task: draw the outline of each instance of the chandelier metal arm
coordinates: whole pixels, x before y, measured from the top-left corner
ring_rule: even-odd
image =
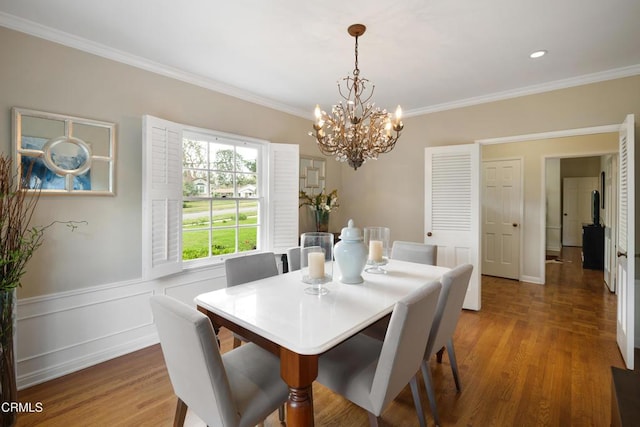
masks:
[[[323,111],[316,105],[316,121],[313,125],[314,132],[308,133],[315,138],[321,152],[326,155],[335,155],[337,160],[346,162],[356,170],[365,162],[370,159],[377,159],[378,155],[390,152],[394,148],[403,128],[403,124],[401,120],[401,110],[399,105],[395,117],[384,109],[377,108],[371,100],[375,87],[369,80],[360,77],[360,71],[358,65],[358,37],[365,33],[366,27],[360,24],[355,24],[349,27],[349,34],[355,37],[355,67],[353,71],[353,76],[348,76],[342,79],[345,90],[338,80],[338,93],[344,100],[333,106],[330,113]]]

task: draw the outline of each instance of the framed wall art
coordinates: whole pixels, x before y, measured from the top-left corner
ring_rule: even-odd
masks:
[[[19,174],[22,178],[22,189],[26,191],[41,191],[41,194],[106,195],[114,195],[115,153],[115,124],[101,121],[19,108],[12,108],[13,126],[13,140],[14,160]]]

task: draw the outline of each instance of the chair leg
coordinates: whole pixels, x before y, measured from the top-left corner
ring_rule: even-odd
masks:
[[[419,421],[420,427],[426,427],[425,417],[424,416],[424,412],[422,408],[421,402],[417,380],[417,375],[414,375],[410,381],[410,385],[413,397],[414,403]]]
[[[241,340],[238,338],[234,336],[233,339],[233,347],[234,349],[240,346],[241,344]]]
[[[373,414],[374,413],[368,412],[369,421],[370,427],[378,427],[378,417]]]
[[[284,404],[280,406],[278,410],[279,416],[279,420],[281,423],[285,422],[285,406]]]
[[[431,409],[432,415],[433,416],[435,425],[437,426],[441,425],[437,409],[436,399],[434,390],[433,386],[433,382],[429,366],[427,361],[423,360],[421,367],[422,372],[426,390]]]
[[[456,386],[457,391],[460,392],[461,390],[461,386],[459,378],[459,373],[452,338],[447,341],[446,348],[447,346],[447,351],[451,366],[454,379]]]
[[[176,427],[183,427],[188,407],[187,406],[179,397],[177,400],[177,404],[175,413],[173,426]]]

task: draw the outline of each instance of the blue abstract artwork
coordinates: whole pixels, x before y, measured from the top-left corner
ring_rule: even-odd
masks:
[[[66,176],[59,175],[49,169],[41,157],[32,157],[23,155],[21,158],[21,166],[22,176],[25,181],[30,169],[31,174],[24,188],[33,189],[39,188],[43,189],[66,190],[65,184]],[[56,165],[67,170],[75,170],[87,162],[86,154],[81,151],[76,155],[70,156],[53,153],[52,158]],[[91,184],[90,169],[83,174],[73,177],[73,190],[91,190]],[[44,138],[22,136],[22,148],[32,150],[43,150],[44,145],[48,140]]]

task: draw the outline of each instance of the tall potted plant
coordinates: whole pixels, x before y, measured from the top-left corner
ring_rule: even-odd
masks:
[[[5,404],[5,402],[17,402],[16,370],[14,348],[16,288],[20,285],[21,278],[25,272],[25,266],[36,250],[42,244],[43,232],[48,227],[31,226],[31,221],[40,195],[38,191],[31,194],[21,190],[19,183],[21,179],[13,166],[11,158],[2,154],[0,158],[0,395],[2,407],[0,414],[0,422],[2,427],[15,425],[17,418],[17,413],[12,406]]]

